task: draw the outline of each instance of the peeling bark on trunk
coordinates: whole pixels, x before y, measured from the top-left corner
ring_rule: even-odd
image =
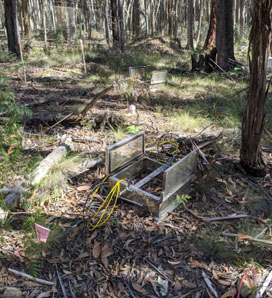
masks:
[[[249,53],[252,57],[249,57],[250,71],[250,83],[246,110],[243,118],[242,131],[242,144],[240,154],[240,163],[249,173],[258,176],[263,176],[265,173],[265,163],[261,149],[261,138],[263,133],[265,113],[264,108],[267,96],[266,83],[267,62],[270,50],[271,34],[271,20],[272,0],[262,0],[254,3],[254,15],[249,40]]]
[[[28,0],[22,0],[22,16],[23,20],[24,32],[25,36],[28,36],[30,32],[29,24],[28,11]]]
[[[206,51],[206,50],[210,50],[214,48],[215,44],[216,28],[216,4],[215,0],[212,0],[211,8],[210,19],[209,27],[206,39],[204,45],[203,49]]]

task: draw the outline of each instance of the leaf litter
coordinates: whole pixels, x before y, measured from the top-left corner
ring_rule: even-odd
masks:
[[[181,156],[191,151],[196,143],[201,149],[197,175],[193,187],[194,191],[184,207],[180,206],[161,223],[154,221],[148,214],[136,207],[120,201],[109,221],[101,227],[91,232],[88,229],[85,205],[91,190],[105,175],[105,168],[99,167],[70,180],[70,186],[61,198],[43,205],[43,211],[49,225],[58,227],[58,238],[54,247],[47,247],[43,252],[42,261],[39,265],[38,277],[57,282],[55,287],[46,287],[8,274],[7,269],[11,267],[25,272],[29,269],[25,259],[25,248],[23,242],[22,224],[31,212],[18,210],[9,215],[9,224],[13,229],[1,229],[0,290],[6,287],[18,287],[26,297],[63,297],[60,279],[67,297],[206,297],[209,290],[202,275],[203,270],[219,297],[235,297],[241,278],[246,271],[254,286],[260,288],[268,273],[271,263],[271,246],[248,242],[249,237],[255,237],[265,230],[260,239],[272,240],[270,213],[272,201],[271,169],[264,179],[249,177],[239,170],[237,159],[231,152],[224,154],[220,149],[228,137],[224,135],[218,138],[221,132],[208,131],[195,137],[182,134],[159,133],[161,127],[167,124],[168,118],[162,115],[159,123],[154,112],[146,106],[137,103],[137,109],[141,111],[140,119],[130,117],[125,120],[126,125],[141,126],[150,140],[178,140],[181,145],[180,152]],[[40,101],[49,99],[55,102],[57,93],[62,99],[58,106],[58,112],[67,114],[67,106],[62,102],[74,100],[88,101],[94,89],[74,88],[77,82],[69,83],[72,79],[68,76],[66,81],[36,80],[20,84],[13,83],[21,102],[32,107],[34,116],[23,135],[24,150],[49,151],[64,139],[71,138],[74,152],[100,153],[114,141],[112,130],[106,129],[108,122],[105,111],[118,117],[120,111],[125,114],[128,110],[125,101],[115,93],[105,96],[84,120],[84,125],[77,123],[62,123],[44,137],[43,131],[56,117],[56,111],[46,109],[41,103],[34,104],[38,93]],[[250,218],[227,221],[204,222],[192,214],[202,217],[226,217],[239,214],[251,214]],[[168,158],[164,151],[156,150],[151,155],[161,159]],[[27,71],[35,77],[39,77],[38,69],[33,67]],[[235,239],[222,236],[222,232],[239,234]],[[272,157],[271,151],[266,150],[265,154],[270,166]],[[271,285],[266,289],[266,295],[272,297]],[[94,202],[98,206],[102,196],[97,195]],[[95,129],[94,117],[101,125]],[[59,278],[54,264],[58,266]],[[33,122],[38,124],[33,130]],[[258,278],[254,280],[254,271]],[[208,146],[200,146],[208,142]],[[86,127],[89,122],[91,128]]]

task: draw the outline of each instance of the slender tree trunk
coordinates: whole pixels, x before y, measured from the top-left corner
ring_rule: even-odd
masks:
[[[39,0],[40,8],[41,6],[42,21],[43,25],[44,39],[44,49],[47,50],[47,32],[46,15],[46,6],[44,2],[44,0]]]
[[[203,0],[199,0],[199,12],[198,27],[198,32],[196,45],[197,44],[198,46],[200,39],[202,27],[202,23],[203,11]]]
[[[271,22],[272,0],[262,0],[254,2],[254,15],[249,40],[249,52],[251,56],[249,60],[250,66],[250,84],[248,93],[246,110],[243,118],[242,131],[242,144],[240,154],[240,161],[242,166],[250,173],[254,175],[261,176],[265,175],[265,164],[260,145],[263,132],[265,115],[264,108],[267,96],[266,81],[267,63],[270,50],[271,34]]]
[[[110,42],[110,37],[109,22],[109,16],[108,18],[109,12],[109,4],[108,0],[106,0],[105,11],[105,35],[107,43],[108,45]]]
[[[137,39],[138,38],[140,33],[140,7],[139,0],[134,0],[133,10],[132,23],[133,35],[135,35]]]
[[[76,36],[76,0],[70,0],[66,2],[68,6],[67,9],[67,18],[66,16],[67,24],[67,38],[72,41],[75,40]]]
[[[243,37],[244,31],[244,25],[245,9],[245,0],[240,0],[240,39],[244,38]]]
[[[17,11],[17,7],[16,0],[6,0],[4,1],[5,15],[5,23],[7,32],[8,42],[8,47],[9,51],[15,54],[19,57],[20,57],[21,53],[20,42],[20,38],[18,26]]]
[[[173,35],[174,31],[174,24],[175,12],[174,7],[173,0],[168,0],[168,32],[170,39],[173,39],[174,33]]]
[[[52,20],[53,29],[55,34],[56,34],[56,23],[55,18],[53,5],[52,0],[49,0],[50,11]]]
[[[193,27],[194,15],[194,11],[193,0],[189,0],[187,1],[188,5],[187,24],[187,49],[194,49],[193,36]]]
[[[237,26],[239,25],[239,21],[240,9],[240,0],[234,0],[236,1],[235,10],[235,22]]]
[[[113,44],[116,45],[119,43],[119,33],[118,26],[117,9],[117,0],[111,0],[111,4],[112,20],[112,30]]]
[[[144,0],[144,9],[145,23],[145,35],[147,38],[148,30],[148,25],[147,10],[147,5],[146,0]]]
[[[22,14],[23,22],[24,32],[25,36],[28,36],[30,32],[29,28],[29,24],[28,9],[28,0],[22,0]]]
[[[216,27],[216,1],[214,0],[212,0],[211,8],[210,19],[209,27],[206,39],[204,45],[203,49],[206,50],[211,50],[215,45]]]
[[[218,65],[224,70],[227,71],[231,68],[228,58],[235,60],[234,56],[233,25],[233,0],[216,0],[216,36],[217,60]]]
[[[118,15],[119,33],[119,39],[120,49],[123,54],[124,51],[125,36],[124,19],[123,2],[123,0],[118,0]]]

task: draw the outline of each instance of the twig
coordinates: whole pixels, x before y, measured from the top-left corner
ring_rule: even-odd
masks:
[[[75,114],[73,113],[71,113],[67,115],[56,123],[48,128],[45,132],[47,133],[48,132],[53,128],[64,121],[68,119]]]
[[[186,210],[195,217],[199,219],[204,221],[205,222],[220,221],[227,220],[231,220],[235,219],[244,218],[248,217],[249,215],[244,214],[231,216],[219,217],[204,217],[196,215],[194,212],[186,207],[185,208]]]
[[[59,282],[63,293],[64,298],[68,298],[67,297],[66,291],[64,286],[60,275],[56,264],[56,270]]]
[[[125,281],[125,284],[128,290],[130,295],[134,298],[136,298],[136,297],[133,293],[127,281]]]
[[[205,154],[203,152],[196,143],[191,140],[193,146],[198,149],[199,153],[203,159],[206,163],[209,169],[210,168],[211,168],[210,164],[206,158]]]
[[[210,57],[210,59],[222,72],[226,74],[228,78],[232,81],[234,81],[234,79],[223,69],[212,59]]]
[[[153,264],[148,260],[146,258],[146,261],[151,267],[157,271],[157,273],[158,273],[167,280],[169,280],[169,278],[162,272]],[[171,279],[170,281],[172,282]]]
[[[77,298],[76,297],[73,291],[70,281],[68,281],[69,285],[70,292],[73,298]]]
[[[8,270],[11,274],[12,273],[17,276],[23,277],[35,282],[46,285],[50,286],[54,286],[56,284],[53,282],[47,281],[42,279],[36,278],[30,275],[23,272],[18,271],[10,268],[8,268]]]
[[[198,217],[202,220],[206,222],[218,221],[229,220],[244,218],[248,217],[250,215],[246,215],[246,214],[244,215],[229,216],[225,217],[210,217],[212,218],[204,217]]]
[[[270,245],[272,245],[272,241],[265,240],[256,238],[249,236],[246,238],[240,240],[245,240],[250,241],[262,243]],[[240,234],[235,234],[222,232],[221,234],[223,235],[221,236],[234,237],[238,238],[242,235]]]
[[[232,62],[230,63],[234,64],[242,66],[246,66],[245,65],[241,63],[230,58],[228,58],[229,62]]]
[[[202,277],[203,277],[206,284],[209,289],[213,295],[217,298],[219,297],[211,282],[208,277],[204,271],[202,271]]]
[[[195,137],[200,135],[207,129],[212,126],[214,125],[212,124],[210,124],[208,125],[200,131],[200,132],[193,136],[195,139]]]
[[[260,238],[261,236],[265,234],[268,229],[268,227],[265,227],[265,229],[263,229],[260,233],[255,236],[256,239]]]
[[[260,290],[257,292],[256,297],[257,298],[261,298],[264,293],[266,289],[269,285],[272,279],[272,270],[271,270],[264,282]]]
[[[272,139],[272,133],[266,128],[264,128],[264,130],[271,139]]]

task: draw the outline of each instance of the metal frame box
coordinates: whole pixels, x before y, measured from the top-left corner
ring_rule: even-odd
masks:
[[[144,132],[140,132],[110,146],[106,150],[106,165],[110,183],[113,185],[121,179],[125,179],[128,184],[121,182],[121,187],[120,198],[127,201],[145,208],[152,216],[158,220],[162,220],[182,202],[176,196],[189,193],[191,189],[190,186],[192,177],[193,177],[197,167],[198,149],[191,152],[178,161],[173,164],[169,163],[162,163],[148,157],[145,153]],[[160,195],[154,194],[146,190],[146,186],[155,178],[159,183],[160,190]]]

